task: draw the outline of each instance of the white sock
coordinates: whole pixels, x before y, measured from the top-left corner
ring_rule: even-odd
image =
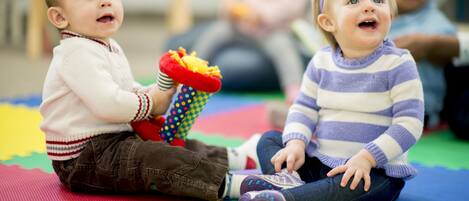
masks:
[[[255,161],[258,165],[258,160],[256,148],[257,148],[257,144],[261,136],[261,134],[254,134],[253,136],[244,143],[238,147],[232,148],[231,147],[227,148],[228,158],[229,169],[232,170],[239,170],[246,169],[247,156],[248,157],[249,157]]]
[[[240,175],[228,173],[226,174],[225,183],[225,187],[224,192],[222,198],[228,197],[232,199],[234,198],[235,199],[240,197],[240,189],[242,181],[249,175]]]

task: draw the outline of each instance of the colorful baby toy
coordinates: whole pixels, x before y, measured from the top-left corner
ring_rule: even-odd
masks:
[[[195,121],[205,106],[210,96],[220,90],[222,77],[218,66],[208,66],[208,62],[197,57],[193,51],[189,56],[184,48],[179,48],[178,51],[170,51],[163,55],[160,61],[160,69],[157,80],[158,86],[160,90],[167,90],[172,87],[175,83],[182,85],[176,95],[176,99],[172,104],[166,117],[159,116],[149,120],[134,122],[131,124],[135,132],[144,140],[165,141],[172,145],[179,146],[184,146],[188,133]]]
[[[250,8],[246,3],[240,2],[235,2],[237,3],[233,3],[229,9],[229,11],[235,18],[242,19],[248,16],[251,11],[250,12]]]

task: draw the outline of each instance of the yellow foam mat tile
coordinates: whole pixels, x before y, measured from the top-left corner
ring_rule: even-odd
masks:
[[[15,156],[28,156],[33,152],[44,153],[46,152],[45,137],[39,127],[42,120],[42,118],[37,108],[29,108],[22,106],[15,106],[7,104],[0,104],[0,161],[4,160],[8,160]]]

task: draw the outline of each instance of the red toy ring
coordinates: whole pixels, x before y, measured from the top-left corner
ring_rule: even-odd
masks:
[[[219,91],[221,88],[221,80],[216,77],[203,75],[199,73],[193,72],[182,66],[174,59],[172,58],[170,53],[166,53],[160,60],[160,70],[164,73],[171,77],[174,81],[191,87],[197,90],[212,93]],[[180,57],[182,55],[179,53]]]

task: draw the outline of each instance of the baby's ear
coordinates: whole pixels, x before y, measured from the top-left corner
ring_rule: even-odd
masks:
[[[317,18],[317,24],[323,29],[328,32],[334,32],[336,29],[334,22],[330,17],[328,14],[322,13]]]
[[[58,7],[50,7],[47,12],[47,15],[49,20],[53,25],[59,29],[65,29],[68,25],[68,21],[65,16],[62,8]]]

